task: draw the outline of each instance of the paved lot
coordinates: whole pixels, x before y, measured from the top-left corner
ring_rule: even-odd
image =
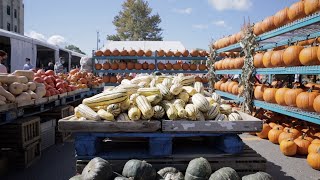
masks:
[[[8,176],[4,177],[0,177],[1,180],[67,180],[75,174],[75,169],[74,146],[72,142],[56,145],[43,152],[41,159],[29,168],[25,170],[9,174]],[[304,157],[287,157],[282,154],[279,149],[279,146],[273,144],[266,140],[262,140],[254,136],[248,135],[241,135],[245,143],[255,150],[264,157],[268,160],[267,167],[267,172],[273,176],[275,180],[289,180],[293,179],[302,180],[320,180],[320,171],[314,170],[309,167]]]

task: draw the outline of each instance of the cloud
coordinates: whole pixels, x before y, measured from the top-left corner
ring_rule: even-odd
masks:
[[[25,36],[32,37],[30,38],[36,39],[42,41],[46,41],[46,37],[42,34],[38,33],[34,31],[29,31],[31,32],[25,33]]]
[[[232,29],[232,27],[228,25],[227,24],[224,20],[217,20],[219,21],[215,21],[214,20],[213,25],[220,27],[229,28],[227,29]]]
[[[63,47],[67,45],[66,39],[62,36],[58,35],[54,35],[52,36],[49,38],[48,38],[47,42],[50,44],[57,45],[61,47]]]
[[[176,9],[173,9],[173,12],[181,14],[191,14],[192,12],[192,8],[178,9],[174,8]]]
[[[191,26],[194,28],[197,29],[208,29],[208,25],[206,24],[195,24]]]
[[[208,1],[215,9],[219,11],[228,10],[238,10],[242,11],[250,9],[250,7],[253,5],[252,0],[208,0]]]

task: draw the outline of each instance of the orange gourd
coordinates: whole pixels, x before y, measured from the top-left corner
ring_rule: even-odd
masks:
[[[161,49],[157,51],[157,56],[159,57],[163,57],[165,54],[164,50]]]
[[[272,67],[271,60],[271,56],[272,58],[273,51],[267,51],[269,52],[265,52],[263,56],[263,63],[264,67],[268,68]]]
[[[320,8],[319,4],[320,4],[319,0],[305,0],[304,5],[304,11],[306,15],[309,15],[314,13],[318,11],[319,11],[319,6]]]
[[[277,26],[277,28],[282,26],[286,24],[290,21],[288,17],[288,13],[287,15],[289,8],[287,7],[277,12],[274,16],[274,21],[273,21],[276,28]]]
[[[303,92],[299,93],[296,99],[296,101],[297,107],[308,111],[314,111],[313,105],[314,99],[318,96],[316,95],[320,95],[316,92],[312,92],[311,88],[308,92]]]
[[[172,70],[172,64],[168,61],[165,66],[166,66],[166,70]]]
[[[320,113],[320,95],[319,95],[314,99],[313,103],[313,107],[316,112]]]
[[[268,136],[269,141],[275,144],[279,144],[278,139],[281,133],[283,132],[281,128],[279,127],[275,127],[269,131]]]
[[[303,134],[303,135],[294,140],[294,141],[297,146],[297,154],[302,155],[307,155],[308,153],[308,148],[311,143],[310,141],[305,138],[305,134]]]
[[[286,105],[285,100],[285,93],[289,90],[291,89],[285,87],[283,88],[281,88],[276,91],[275,96],[275,100],[277,104],[285,106]]]
[[[299,60],[302,65],[318,65],[320,64],[320,60],[319,62],[317,55],[318,47],[314,46],[312,47],[305,48],[300,52],[299,56]]]
[[[161,62],[160,61],[157,65],[158,69],[160,70],[164,70],[165,69],[165,65]]]
[[[142,65],[142,69],[144,70],[148,70],[148,63],[145,61]]]
[[[288,12],[288,16],[291,21],[294,21],[298,19],[302,18],[306,16],[304,9],[304,3],[303,1],[299,1],[295,3],[290,6]]]
[[[189,55],[189,51],[185,49],[182,53],[183,58],[184,57],[188,57]]]
[[[298,95],[299,94],[304,91],[302,90],[304,89],[298,88],[296,86],[292,89],[290,89],[286,91],[284,96],[285,102],[287,106],[294,106],[295,108],[296,104],[296,99]]]
[[[112,52],[112,56],[119,56],[120,54],[119,50],[118,49],[114,49]]]
[[[297,66],[301,65],[301,62],[299,60],[299,56],[300,52],[305,48],[301,46],[291,46],[289,47],[284,51],[283,56],[283,60],[286,66]]]
[[[110,64],[109,62],[105,62],[103,65],[103,69],[105,70],[109,70],[111,65]]]
[[[270,103],[274,103],[276,102],[275,97],[276,91],[279,89],[275,88],[269,88],[265,89],[265,90],[263,94],[263,100]]]
[[[313,169],[320,170],[320,148],[318,148],[316,152],[312,152],[308,154],[307,159],[308,164],[309,164]]]
[[[263,139],[264,139],[268,138],[268,134],[271,129],[271,127],[266,123],[264,123],[263,126],[262,131],[255,134],[257,135],[257,136]]]
[[[280,142],[280,150],[284,155],[288,156],[292,156],[296,155],[298,147],[297,146],[294,142],[294,140],[290,138],[291,139],[287,139]]]
[[[106,49],[103,53],[104,56],[111,56],[112,53],[110,49]]]
[[[254,60],[254,67],[259,68],[264,68],[263,61],[263,59],[264,53],[257,53],[256,55],[255,53]]]
[[[284,62],[283,61],[283,56],[284,50],[280,50],[278,51],[273,51],[271,58],[271,61],[272,67],[281,67],[285,66]]]

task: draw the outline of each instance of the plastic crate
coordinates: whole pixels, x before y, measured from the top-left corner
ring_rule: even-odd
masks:
[[[55,135],[56,119],[49,119],[42,123],[41,124],[41,151],[42,151],[47,148],[55,144]]]

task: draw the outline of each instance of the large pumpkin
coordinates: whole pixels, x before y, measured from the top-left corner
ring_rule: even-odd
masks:
[[[299,60],[299,56],[300,52],[305,48],[301,46],[291,46],[289,47],[284,51],[283,56],[283,60],[285,64],[285,65],[290,66],[297,66],[301,65],[301,62]]]
[[[262,22],[258,22],[256,23],[255,23],[254,27],[254,31],[253,31],[256,36],[257,34],[257,36],[265,32],[262,31],[261,24],[262,26]]]
[[[314,110],[319,113],[320,113],[320,95],[319,95],[314,99],[313,106]]]
[[[302,109],[310,111],[314,111],[313,105],[314,99],[317,97],[318,93],[316,92],[312,92],[311,90],[307,92],[302,92],[297,96],[296,101],[297,107]]]
[[[309,15],[318,11],[319,11],[319,6],[320,8],[319,4],[320,6],[319,0],[303,0],[305,1],[304,4],[304,11],[306,15]]]
[[[264,67],[268,68],[272,67],[271,60],[271,56],[272,58],[273,51],[269,51],[265,53],[264,52],[263,59],[263,63]]]
[[[271,58],[271,61],[272,67],[281,67],[285,66],[283,59],[283,56],[284,50],[280,50],[276,51],[273,51]]]
[[[111,180],[113,175],[113,171],[111,166],[108,161],[105,160],[99,157],[96,157],[89,161],[89,162],[85,167],[82,172],[82,174],[81,174],[83,179],[87,179],[102,180]]]
[[[319,62],[317,55],[318,47],[314,46],[312,47],[305,48],[300,52],[299,57],[299,62],[300,60],[301,64],[306,65],[318,65],[320,64],[320,60]]]
[[[252,63],[254,63],[254,67],[259,68],[264,68],[263,61],[263,59],[264,53],[259,53],[255,54],[254,58],[254,62]]]
[[[274,22],[273,20],[275,27],[280,27],[288,23],[289,21],[288,15],[287,15],[289,8],[287,7],[277,12],[274,16]]]
[[[240,178],[236,171],[233,169],[229,167],[223,167],[216,171],[210,176],[209,180],[228,180],[226,179],[235,180],[240,180]]]
[[[152,165],[146,162],[147,161],[133,160],[129,160],[125,165],[122,172],[122,175],[128,178],[138,179],[142,180],[152,180],[156,179],[157,174]]]
[[[304,9],[304,1],[299,1],[293,4],[289,7],[288,16],[291,21],[292,21],[302,18],[306,16]]]
[[[269,141],[275,144],[276,144],[280,143],[278,141],[278,139],[280,135],[283,131],[280,127],[276,126],[271,130],[269,131],[268,136]]]
[[[263,32],[267,32],[272,30],[275,29],[274,21],[274,17],[272,16],[268,16],[270,17],[265,18],[262,23],[262,28]]]
[[[287,106],[294,106],[295,108],[296,104],[296,98],[298,95],[299,94],[304,91],[302,90],[304,89],[294,87],[293,89],[290,89],[285,92],[285,97],[284,95],[285,102]]]
[[[307,155],[308,153],[308,148],[311,143],[311,142],[306,139],[305,140],[305,135],[302,135],[302,136],[294,140],[294,141],[297,146],[297,154],[302,155]]]
[[[276,91],[279,89],[275,88],[269,88],[265,89],[265,90],[263,94],[263,100],[270,103],[274,103],[276,102],[275,97]]]
[[[255,134],[257,135],[257,136],[263,139],[264,139],[268,138],[268,134],[271,129],[273,129],[268,125],[270,124],[264,123],[263,126],[262,131]]]
[[[276,91],[275,95],[275,99],[276,103],[280,105],[284,105],[284,106],[286,105],[285,100],[285,95],[286,91],[290,90],[289,88],[283,87],[285,88],[281,88]]]
[[[261,85],[259,85],[255,87],[254,91],[254,95],[255,99],[259,100],[263,100],[263,95],[266,88],[267,90],[267,87],[263,84]]]
[[[308,164],[314,169],[319,170],[320,170],[320,147],[319,149],[318,147],[317,152],[312,152],[308,154],[307,159]]]
[[[190,161],[186,170],[185,176],[185,180],[196,180],[194,179],[201,180],[208,180],[212,172],[210,163],[205,159],[201,157],[199,158],[197,158]]]

